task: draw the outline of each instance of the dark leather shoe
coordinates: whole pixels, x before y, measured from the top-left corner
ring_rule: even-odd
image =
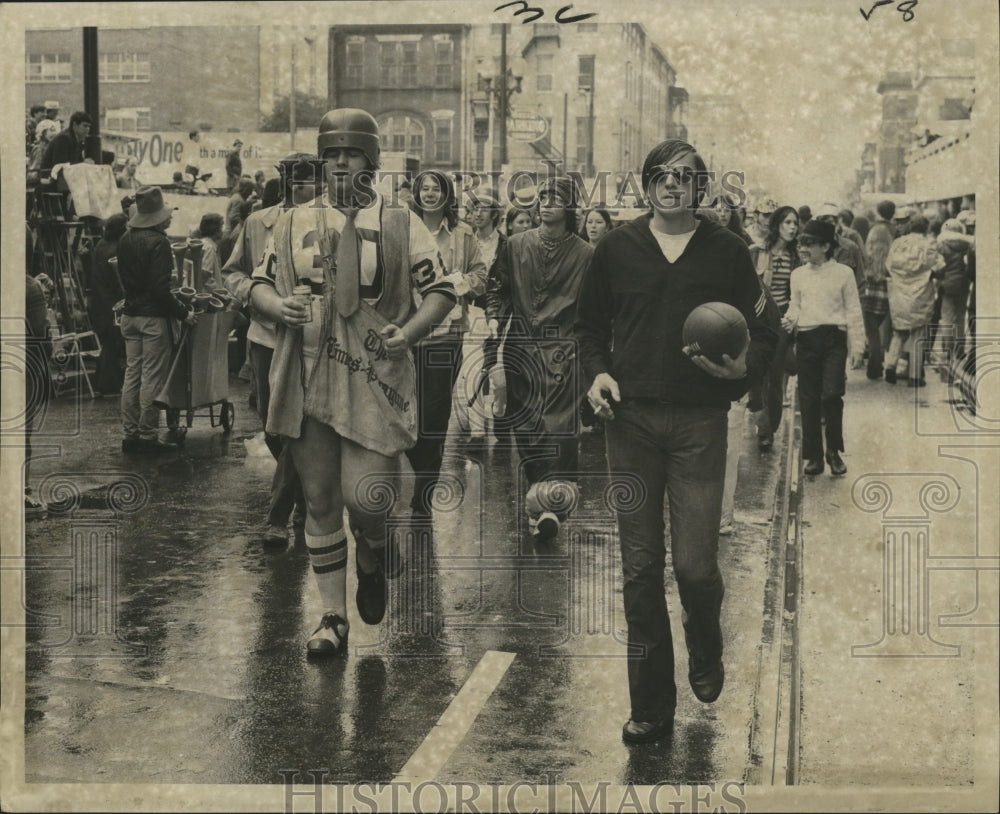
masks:
[[[155,438],[153,439],[140,439],[141,443],[140,452],[152,452],[150,453],[175,451],[179,449],[178,444]]]
[[[123,452],[136,452],[141,451],[142,439],[137,436],[133,437],[129,437],[123,438],[121,446]]]
[[[674,719],[672,714],[668,718],[655,722],[636,722],[630,719],[622,728],[622,737],[625,742],[632,743],[648,743],[668,737],[672,734]]]
[[[764,435],[758,435],[757,441],[758,449],[762,451],[770,450],[773,446],[773,434],[768,434]]]
[[[365,623],[371,625],[378,624],[384,617],[387,599],[387,584],[383,565],[380,560],[375,570],[371,575],[363,572],[360,567],[356,567],[358,585],[356,595],[356,601],[360,617]]]
[[[897,380],[896,370],[892,368],[887,368],[885,371],[885,381],[890,384],[896,384]]]
[[[172,443],[160,440],[156,438],[148,439],[137,437],[133,438],[125,438],[122,442],[122,451],[127,452],[150,453],[174,451],[178,449],[177,445]]]
[[[847,468],[837,451],[831,451],[826,454],[826,461],[829,463],[832,475],[839,476],[846,474]]]
[[[804,468],[804,473],[807,475],[816,475],[821,474],[824,470],[824,464],[822,459],[816,459],[807,461]]]
[[[696,697],[705,704],[713,702],[720,696],[724,683],[724,666],[721,659],[706,666],[698,664],[692,658],[689,662],[689,682]]]

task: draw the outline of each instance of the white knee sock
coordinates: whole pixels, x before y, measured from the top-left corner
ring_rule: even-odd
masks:
[[[342,528],[334,532],[322,535],[315,535],[305,531],[305,538],[311,565],[319,591],[324,612],[333,612],[346,619],[346,575],[347,553],[346,530]]]

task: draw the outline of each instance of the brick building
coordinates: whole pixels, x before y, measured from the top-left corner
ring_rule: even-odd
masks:
[[[465,158],[467,117],[463,84],[468,25],[416,25],[408,24],[393,26],[339,26],[330,29],[331,68],[329,82],[330,107],[363,107],[379,122],[383,152],[402,153],[423,168],[457,169]]]
[[[125,132],[203,130],[244,132],[258,130],[260,98],[259,31],[257,26],[228,26],[224,27],[200,27],[100,28],[98,34],[99,101],[102,130]],[[27,107],[50,100],[60,101],[62,118],[65,123],[73,111],[83,109],[83,28],[65,28],[27,31],[25,47]]]

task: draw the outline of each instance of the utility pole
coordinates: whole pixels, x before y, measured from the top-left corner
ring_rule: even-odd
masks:
[[[289,118],[290,140],[290,148],[294,153],[295,147],[296,123],[296,47],[297,37],[292,41],[291,48],[291,85],[289,99]]]
[[[100,134],[99,74],[98,57],[98,29],[94,27],[83,27],[83,75],[84,109],[90,116],[93,123],[85,144],[85,155],[100,165],[102,157]]]
[[[594,116],[594,99],[596,79],[596,71],[593,79],[592,79],[589,96],[588,123],[588,148],[587,157],[588,177],[593,178],[596,174],[594,164],[594,131],[595,127]]]
[[[507,124],[509,109],[508,81],[507,46],[507,24],[503,23],[501,27],[501,57],[498,100],[499,104],[499,129],[500,151],[500,162],[502,166],[508,164]]]

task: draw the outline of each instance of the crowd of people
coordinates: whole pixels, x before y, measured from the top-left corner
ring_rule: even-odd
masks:
[[[825,204],[816,212],[761,196],[750,206],[734,194],[712,194],[705,163],[691,144],[672,138],[659,144],[645,157],[640,180],[647,208],[618,221],[606,207],[581,207],[581,192],[570,177],[549,175],[505,206],[499,190],[462,190],[449,173],[429,169],[388,190],[373,182],[381,160],[378,124],[365,110],[336,109],[321,119],[314,154],[294,153],[279,164],[279,179],[250,178],[229,166],[233,190],[224,214],[204,215],[198,230],[213,285],[223,284],[250,315],[246,338],[253,397],[275,465],[265,539],[286,543],[289,525],[301,526],[323,612],[305,647],[311,657],[346,653],[350,626],[346,574],[349,544],[355,545],[358,616],[369,625],[383,620],[390,583],[407,565],[386,531],[387,509],[368,500],[371,478],[396,480],[406,458],[415,475],[409,510],[414,523],[430,523],[448,433],[509,441],[525,478],[517,502],[536,545],[552,542],[578,503],[579,439],[584,427],[603,433],[609,472],[631,473],[643,483],[645,500],[618,515],[628,640],[640,654],[627,663],[631,711],[621,735],[629,743],[651,742],[670,732],[675,709],[674,656],[663,581],[668,545],[680,595],[690,686],[700,702],[714,702],[724,684],[720,616],[725,586],[718,564],[719,536],[731,530],[742,411],[754,412],[759,451],[772,449],[786,403],[789,376],[797,376],[806,474],[844,475],[843,402],[848,367],[867,365],[868,378],[923,386],[925,359],[945,370],[965,351],[967,314],[974,311],[974,210],[955,211],[934,220],[884,201],[870,214]],[[123,293],[124,378],[121,401],[124,452],[164,452],[178,445],[160,437],[154,400],[170,357],[170,321],[198,318],[171,294],[170,209],[158,187],[138,186],[126,215],[109,219],[99,251],[101,309]],[[721,301],[737,308],[748,326],[741,352],[714,361],[682,341],[684,319],[698,304]],[[478,316],[485,325],[485,341],[469,331]]]

